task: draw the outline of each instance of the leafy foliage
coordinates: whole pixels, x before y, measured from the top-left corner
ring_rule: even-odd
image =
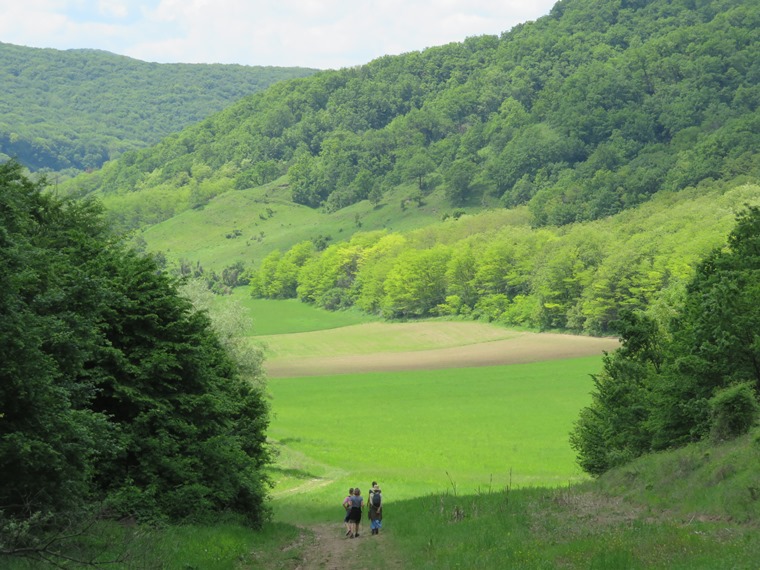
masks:
[[[320,252],[312,241],[304,241],[284,253],[276,249],[264,258],[252,276],[252,295],[262,298],[297,298],[320,307],[333,309],[353,306],[391,319],[454,315],[540,329],[561,329],[594,334],[608,334],[640,326],[621,317],[627,312],[653,306],[667,312],[671,296],[678,295],[699,259],[724,240],[731,224],[736,201],[748,200],[757,203],[758,187],[742,186],[727,190],[702,188],[670,195],[664,193],[637,208],[605,220],[559,228],[532,228],[521,218],[505,210],[451,219],[409,233],[359,232],[346,241],[330,245]],[[652,341],[638,333],[630,339],[632,351],[649,360],[658,358]],[[751,313],[747,300],[743,306]]]
[[[3,86],[0,96],[0,158],[4,155],[15,158],[32,170],[81,170],[97,168],[126,151],[144,147],[205,118],[247,95],[262,90],[277,81],[312,74],[314,70],[298,68],[252,67],[233,65],[158,64],[145,62],[96,50],[68,50],[38,49],[0,43],[0,80]]]
[[[719,440],[745,433],[757,418],[757,397],[760,390],[760,311],[760,246],[760,208],[753,206],[740,213],[725,248],[717,249],[702,262],[685,290],[683,300],[674,306],[675,316],[665,320],[643,315],[627,315],[623,328],[623,347],[605,359],[604,371],[597,379],[592,405],[583,410],[571,437],[582,467],[595,475],[646,452],[703,439],[711,434]]]
[[[176,284],[151,260],[123,247],[111,237],[95,202],[62,200],[46,194],[21,174],[21,166],[12,162],[0,166],[0,371],[0,506],[4,528],[24,527],[24,520],[55,518],[66,511],[81,510],[94,501],[104,501],[115,515],[131,515],[142,520],[171,520],[198,519],[224,510],[240,513],[255,527],[269,516],[264,503],[267,481],[261,470],[268,459],[264,433],[268,423],[268,411],[260,386],[242,376],[205,313],[194,311],[190,302],[177,293]]]
[[[706,181],[758,175],[760,44],[754,32],[760,22],[758,6],[737,0],[627,2],[574,0],[557,5],[549,15],[498,36],[484,36],[395,57],[383,57],[356,68],[328,71],[274,85],[150,149],[127,153],[123,159],[67,186],[72,192],[111,194],[118,222],[128,228],[159,221],[197,204],[187,196],[197,185],[207,198],[287,173],[290,186],[279,189],[282,198],[333,211],[368,198],[379,205],[391,189],[413,182],[421,192],[440,191],[453,205],[528,204],[536,225],[558,225],[604,217],[650,199],[658,190],[679,190]],[[114,198],[138,190],[140,199]]]

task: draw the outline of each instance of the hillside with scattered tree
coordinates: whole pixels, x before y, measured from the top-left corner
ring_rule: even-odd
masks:
[[[15,158],[31,170],[78,171],[97,168],[126,151],[146,147],[225,108],[243,97],[262,90],[280,80],[306,76],[316,71],[311,69],[237,65],[163,64],[145,62],[99,50],[62,50],[32,48],[0,43],[0,149],[0,158]]]
[[[101,170],[78,179],[67,188],[78,195],[122,196],[114,218],[127,229],[168,218],[188,208],[199,208],[219,194],[260,185],[287,174],[279,196],[305,206],[334,212],[363,200],[378,205],[402,187],[411,200],[423,200],[429,193],[440,192],[451,206],[528,205],[535,225],[559,225],[607,216],[646,201],[660,190],[676,191],[706,181],[758,175],[760,104],[760,7],[743,0],[714,0],[706,2],[652,0],[634,2],[575,0],[558,2],[549,15],[496,36],[471,37],[461,42],[398,56],[380,58],[365,65],[279,83],[146,150],[130,152]]]

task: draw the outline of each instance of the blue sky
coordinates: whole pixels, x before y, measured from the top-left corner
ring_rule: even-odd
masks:
[[[462,40],[470,36],[501,33],[520,23],[547,15],[555,0],[146,0],[0,0],[0,42],[36,47],[101,49],[147,61],[198,63],[235,63],[252,65],[298,66],[320,68],[338,68],[362,64],[382,55],[393,55]]]

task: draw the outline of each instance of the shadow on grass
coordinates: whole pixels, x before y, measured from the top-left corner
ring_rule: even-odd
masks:
[[[314,479],[319,478],[319,476],[310,472],[298,469],[291,468],[269,467],[268,471],[284,476],[290,477],[298,479]]]

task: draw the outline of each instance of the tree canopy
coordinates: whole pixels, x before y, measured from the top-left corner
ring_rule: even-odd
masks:
[[[285,252],[272,251],[251,274],[252,295],[267,298],[296,298],[331,310],[355,306],[391,319],[444,316],[457,316],[539,329],[567,330],[590,334],[614,334],[622,312],[670,304],[669,296],[677,294],[692,275],[697,263],[726,238],[739,203],[757,204],[760,194],[758,185],[739,185],[729,188],[717,185],[661,194],[644,204],[607,219],[558,227],[532,228],[524,211],[500,210],[446,219],[422,229],[406,232],[372,231],[355,233],[351,238],[319,249],[313,241],[303,241]]]
[[[332,211],[371,197],[376,205],[390,189],[412,183],[422,192],[442,192],[453,205],[529,205],[535,225],[556,225],[601,218],[648,200],[659,190],[679,190],[706,181],[758,175],[760,47],[757,34],[760,10],[754,3],[737,0],[635,2],[570,0],[558,3],[549,15],[496,36],[483,36],[404,55],[383,57],[363,65],[279,83],[148,149],[130,152],[103,170],[78,179],[66,188],[79,194],[140,195],[140,200],[119,200],[116,218],[128,228],[159,221],[236,188],[246,188],[287,173],[289,185],[279,188],[281,198]]]
[[[261,469],[269,459],[265,440],[268,412],[256,368],[245,377],[204,313],[194,310],[189,300],[179,295],[174,281],[158,269],[152,258],[141,256],[117,242],[107,229],[98,205],[90,201],[73,201],[42,193],[40,185],[26,178],[17,162],[0,165],[0,436],[0,530],[4,546],[17,539],[7,521],[23,521],[35,516],[81,511],[96,503],[107,513],[151,521],[200,519],[224,511],[239,513],[256,527],[267,519],[267,480]]]
[[[161,64],[144,62],[98,50],[61,50],[32,48],[0,43],[0,80],[4,88],[0,91],[0,156],[15,158],[31,170],[72,172],[96,168],[126,151],[146,147],[225,108],[243,97],[262,90],[277,81],[310,75],[315,69],[229,65]]]
[[[622,348],[605,357],[603,372],[596,376],[592,404],[582,411],[571,435],[571,441],[578,454],[579,463],[588,472],[597,475],[644,453],[711,437],[718,440],[745,433],[757,419],[760,382],[760,208],[753,205],[740,213],[725,247],[717,248],[700,263],[677,303],[665,314],[651,309],[622,313],[619,326],[622,336]]]

